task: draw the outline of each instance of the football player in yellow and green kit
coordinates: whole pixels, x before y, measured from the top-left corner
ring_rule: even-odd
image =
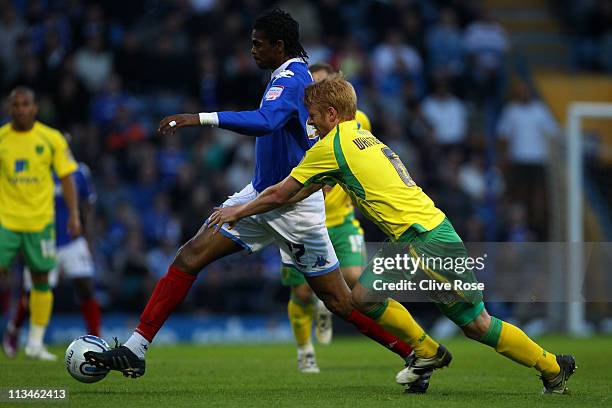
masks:
[[[333,75],[325,80],[309,85],[305,91],[305,103],[309,112],[309,121],[323,137],[309,150],[302,161],[285,180],[268,188],[252,201],[235,207],[217,208],[210,219],[210,225],[227,223],[231,226],[243,217],[268,211],[284,204],[297,194],[302,197],[328,183],[339,183],[357,204],[362,213],[370,219],[398,246],[416,258],[423,256],[448,259],[467,258],[467,252],[460,238],[445,215],[413,181],[399,157],[387,146],[369,132],[359,128],[354,118],[356,107],[356,96],[352,87],[341,75]],[[501,354],[522,365],[535,368],[540,374],[546,393],[566,393],[566,381],[575,371],[575,359],[569,355],[555,355],[544,350],[517,327],[488,314],[483,304],[481,290],[457,291],[432,295],[437,307],[463,330],[466,336],[491,347]],[[426,333],[401,304],[392,299],[371,304],[373,282],[383,276],[368,265],[352,291],[352,302],[356,308],[411,345],[415,355],[395,378],[398,383],[409,383],[434,370],[448,365],[452,358],[449,352]],[[433,263],[433,267],[421,266],[419,272],[436,282],[448,282],[448,278],[462,276],[465,282],[477,283],[472,270],[462,271]]]
[[[48,280],[48,272],[55,267],[54,185],[53,171],[61,181],[65,201],[69,209],[68,225],[56,226],[60,228],[67,228],[72,236],[78,236],[81,232],[77,195],[72,174],[78,167],[63,136],[60,132],[35,120],[38,110],[33,90],[25,87],[17,87],[9,94],[9,106],[11,121],[0,128],[0,278],[5,278],[16,255],[20,251],[31,272],[33,285],[29,301],[31,314],[29,335],[25,351],[27,357],[43,360],[56,360],[56,356],[47,351],[43,344],[44,334],[52,312],[53,297]],[[9,323],[3,340],[8,342],[12,330]]]
[[[297,345],[297,354],[298,370],[304,373],[317,373],[321,371],[316,362],[315,351],[311,340],[312,326],[315,322],[315,335],[319,344],[330,344],[332,336],[332,314],[316,296],[308,285],[303,274],[293,266],[282,264],[281,269],[281,281],[284,286],[290,286],[291,294],[287,309],[289,319]],[[350,198],[339,185],[331,187],[327,186],[323,188],[325,199],[326,227],[340,264],[340,270],[349,288],[353,287],[358,280],[364,266],[366,258],[364,243],[363,230],[355,217],[353,205]],[[326,63],[315,63],[308,67],[315,81],[319,81],[334,73],[332,66]],[[355,119],[363,129],[371,131],[371,124],[366,114],[361,111],[357,110]]]

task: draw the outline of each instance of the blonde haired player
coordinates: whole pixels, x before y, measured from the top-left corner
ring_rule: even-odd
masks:
[[[297,352],[298,370],[304,373],[316,373],[320,372],[316,359],[311,337],[313,321],[316,323],[315,335],[319,344],[330,344],[332,337],[332,314],[318,298],[314,295],[303,274],[292,265],[285,264],[281,266],[281,281],[284,286],[290,286],[291,294],[288,304],[288,315],[297,345]],[[366,260],[364,241],[364,234],[359,222],[355,217],[354,208],[350,198],[340,185],[324,188],[325,198],[326,227],[340,264],[340,270],[349,288],[353,287],[358,280]],[[320,81],[334,73],[333,67],[326,63],[315,63],[308,67],[315,81]],[[371,124],[366,114],[358,110],[354,117],[363,129],[371,131]]]
[[[217,208],[210,218],[210,224],[228,223],[230,227],[244,217],[266,212],[282,206],[297,194],[313,191],[331,182],[341,184],[363,213],[379,227],[401,251],[410,253],[411,257],[425,257],[435,259],[466,259],[468,254],[462,241],[445,215],[414,181],[397,155],[387,146],[369,132],[360,129],[354,118],[356,107],[356,97],[352,87],[341,75],[334,75],[305,89],[305,103],[309,113],[309,123],[315,127],[322,138],[306,153],[304,158],[283,181],[266,189],[255,199],[247,203],[232,207]],[[466,336],[490,347],[500,354],[520,364],[537,370],[544,385],[544,393],[564,394],[567,390],[566,383],[577,367],[572,355],[556,355],[545,350],[517,327],[488,314],[484,306],[482,290],[461,288],[442,292],[428,292],[430,297],[439,310],[460,327]],[[398,383],[407,384],[423,377],[426,373],[449,365],[452,357],[449,351],[429,336],[402,305],[393,299],[376,302],[372,295],[378,281],[397,277],[390,274],[377,274],[372,262],[365,269],[352,291],[352,305],[411,345],[415,355],[395,378]],[[477,284],[473,271],[453,267],[456,263],[435,263],[420,266],[418,274],[402,273],[399,279],[411,279],[415,276],[425,276],[439,283],[457,279],[470,285]],[[374,256],[374,260],[385,255],[382,251]]]

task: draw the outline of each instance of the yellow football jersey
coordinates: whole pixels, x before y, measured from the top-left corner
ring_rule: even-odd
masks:
[[[60,132],[36,121],[31,130],[23,132],[14,130],[10,123],[0,127],[0,224],[7,229],[20,232],[36,232],[42,230],[45,226],[54,221],[54,185],[52,169],[61,179],[75,171],[78,166],[73,157],[66,141]]]
[[[325,195],[326,227],[330,228],[342,224],[348,215],[354,212],[354,208],[350,198],[339,184],[331,188]],[[360,124],[361,128],[371,132],[371,124],[369,119],[365,113],[357,109],[355,120]]]
[[[445,218],[444,213],[434,205],[433,201],[416,185],[398,156],[387,146],[366,130],[361,129],[355,120],[341,123],[309,149],[301,163],[291,171],[291,176],[304,185],[315,183],[340,184],[356,203],[364,215],[370,219],[389,237],[396,240],[411,226],[419,231],[428,231],[439,225]]]

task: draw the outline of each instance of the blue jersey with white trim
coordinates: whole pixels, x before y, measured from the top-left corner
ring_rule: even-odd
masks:
[[[57,176],[54,173],[55,191],[55,217],[56,239],[56,246],[61,247],[70,243],[73,239],[68,232],[67,227],[69,212],[65,201],[63,195],[61,183]],[[96,195],[93,189],[91,181],[91,174],[88,166],[83,163],[79,163],[78,168],[72,175],[75,183],[79,204],[85,202],[93,203],[96,199]]]
[[[297,57],[287,61],[275,70],[263,96],[258,110],[237,112],[218,112],[219,127],[247,135],[256,136],[256,148],[255,173],[252,180],[253,187],[259,192],[270,186],[275,184],[286,178],[294,167],[298,165],[307,150],[316,142],[317,138],[314,129],[307,124],[308,112],[304,104],[304,90],[313,80],[306,63]]]

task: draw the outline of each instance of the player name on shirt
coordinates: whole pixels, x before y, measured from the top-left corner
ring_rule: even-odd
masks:
[[[352,141],[360,150],[364,150],[365,148],[373,146],[383,144],[376,137],[372,136],[367,136],[369,137],[359,137],[352,140]]]

